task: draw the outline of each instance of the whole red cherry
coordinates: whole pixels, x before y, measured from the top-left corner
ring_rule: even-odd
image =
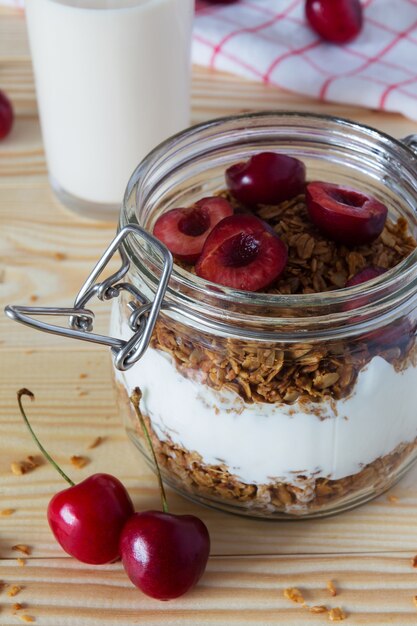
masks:
[[[254,155],[247,161],[234,164],[227,169],[225,174],[227,186],[236,199],[246,205],[254,207],[260,204],[277,204],[304,192],[305,184],[305,165],[296,158],[273,152],[263,152]]]
[[[19,407],[23,418],[38,447],[47,459],[70,485],[70,487],[56,494],[51,500],[48,507],[47,516],[50,527],[56,539],[65,552],[82,562],[90,564],[105,564],[115,561],[120,555],[119,548],[120,534],[125,523],[135,511],[130,497],[122,483],[116,477],[106,474],[95,474],[76,485],[54,461],[40,443],[31,426],[22,405],[22,396],[27,396],[34,400],[34,394],[26,389],[20,389],[17,394]]]
[[[14,117],[13,108],[11,103],[9,99],[5,93],[0,90],[0,140],[6,137],[10,132],[13,125]]]
[[[168,600],[176,598],[184,594],[198,582],[205,570],[210,550],[210,540],[208,531],[204,523],[197,517],[190,515],[177,515],[156,511],[148,511],[141,513],[135,513],[127,522],[122,532],[120,542],[120,551],[124,568],[133,584],[147,595],[160,600]]]
[[[140,388],[135,388],[130,399],[147,442],[154,462],[159,484],[163,511],[148,511],[135,514],[127,521],[120,538],[120,551],[124,568],[133,584],[147,595],[160,600],[169,600],[181,596],[194,586],[203,574],[208,560],[210,548],[210,539],[208,531],[201,519],[191,515],[175,515],[169,513],[163,482],[153,443],[140,408],[141,392]]]
[[[119,546],[120,536],[125,523],[134,514],[134,507],[129,495],[121,482],[115,477],[108,474],[101,473],[90,476],[85,480],[54,495],[49,504],[47,512],[48,523],[57,541],[67,553],[82,562],[90,564],[105,564],[115,561],[120,555]]]
[[[351,41],[358,35],[361,30],[363,22],[362,6],[359,0],[306,0],[305,9],[306,17],[310,25],[317,34],[327,41],[340,44],[346,43]]]

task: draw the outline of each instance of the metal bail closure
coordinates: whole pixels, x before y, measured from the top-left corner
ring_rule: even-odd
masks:
[[[142,357],[150,342],[156,321],[162,306],[164,297],[172,271],[173,263],[172,256],[168,249],[157,239],[139,226],[129,225],[120,230],[90,274],[80,290],[72,308],[46,307],[31,307],[8,305],[5,309],[6,315],[13,320],[44,332],[109,346],[113,353],[115,367],[122,371],[127,370]],[[131,234],[136,235],[155,248],[162,258],[163,262],[162,274],[152,303],[130,283],[120,282],[129,270],[130,262],[122,245],[123,241]],[[129,304],[132,314],[130,318],[130,326],[134,332],[131,338],[127,341],[113,337],[93,333],[94,312],[85,307],[94,296],[103,301],[118,297],[122,290],[128,291],[137,301]],[[116,252],[119,252],[122,262],[120,269],[102,282],[96,282]],[[42,316],[64,316],[68,318],[68,328],[44,322],[36,318]]]

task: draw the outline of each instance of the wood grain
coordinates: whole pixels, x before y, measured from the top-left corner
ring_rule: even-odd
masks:
[[[126,624],[145,624],[149,626],[177,625],[208,626],[215,624],[239,626],[245,624],[264,626],[282,624],[297,626],[328,623],[326,615],[314,615],[283,597],[283,590],[290,585],[300,589],[308,605],[325,605],[329,608],[341,606],[347,615],[346,624],[384,626],[391,624],[417,624],[417,609],[411,601],[416,592],[417,573],[404,555],[379,554],[371,556],[309,557],[216,557],[210,559],[209,566],[198,587],[184,597],[172,602],[161,603],[145,597],[131,585],[119,564],[102,567],[82,566],[69,559],[32,559],[24,568],[10,561],[0,561],[0,579],[7,583],[22,586],[22,591],[12,599],[6,597],[7,587],[0,596],[2,608],[0,615],[1,624],[9,626],[19,621],[11,613],[11,605],[17,601],[25,605],[23,612],[36,618],[36,623],[57,626],[78,626]],[[332,578],[338,593],[332,598],[326,588],[326,584]]]
[[[337,517],[316,521],[272,523],[234,517],[197,506],[170,492],[169,496],[172,512],[199,514],[207,524],[213,541],[208,571],[196,591],[173,603],[158,603],[143,596],[131,586],[118,564],[102,568],[85,567],[66,557],[53,540],[44,515],[51,494],[64,487],[58,475],[45,463],[24,476],[13,476],[9,464],[37,452],[18,415],[15,392],[24,385],[36,392],[36,401],[28,406],[34,427],[50,451],[76,480],[100,470],[115,473],[125,482],[138,508],[156,508],[159,500],[154,476],[125,436],[112,389],[110,359],[107,350],[34,332],[0,317],[0,509],[16,508],[12,516],[0,518],[0,580],[25,587],[15,599],[9,599],[4,589],[0,596],[0,625],[19,624],[19,618],[9,610],[14,601],[26,604],[25,613],[35,616],[37,624],[83,626],[143,623],[149,625],[199,624],[304,625],[328,622],[323,616],[308,613],[284,599],[282,589],[296,584],[305,592],[307,601],[343,607],[348,613],[347,624],[417,624],[417,611],[411,599],[417,592],[417,572],[409,562],[417,550],[417,467],[391,491],[399,498],[393,503],[384,495],[372,503]],[[23,17],[5,8],[0,9],[0,87],[11,95],[17,114],[14,131],[0,146],[0,304],[35,302],[40,305],[69,305],[89,271],[115,233],[115,223],[97,223],[75,216],[59,205],[50,192],[37,114],[33,79]],[[230,76],[194,67],[192,97],[193,122],[253,109],[282,109],[315,111],[353,118],[400,137],[417,131],[417,125],[401,117],[344,106],[319,103]],[[11,547],[18,542],[28,544],[33,549],[25,567],[19,567]],[[94,305],[97,313],[96,327],[99,332],[107,332],[109,305]],[[72,454],[88,455],[90,462],[83,470],[75,470],[68,461]],[[324,590],[327,579],[334,578],[341,595],[332,600]],[[86,449],[98,434],[104,441],[94,450]]]

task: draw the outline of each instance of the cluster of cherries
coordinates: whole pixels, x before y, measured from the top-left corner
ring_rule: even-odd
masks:
[[[360,0],[306,0],[305,5],[305,12],[307,20],[312,29],[324,39],[329,42],[341,44],[352,41],[361,31],[363,20],[363,14]],[[205,0],[213,4],[233,4],[239,0]]]
[[[133,503],[124,485],[114,476],[102,473],[92,475],[78,484],[74,483],[53,460],[38,440],[29,422],[22,405],[22,396],[34,397],[33,392],[23,388],[17,394],[20,411],[25,422],[42,453],[71,486],[56,494],[49,503],[47,516],[50,527],[56,539],[66,553],[84,563],[98,565],[113,562],[121,557],[126,572],[132,582],[148,596],[161,600],[170,600],[183,595],[197,583],[205,570],[210,550],[210,538],[205,524],[197,517],[190,515],[176,515],[168,513],[164,488],[150,437],[139,408],[141,394],[138,389],[133,392],[131,400],[151,450],[157,468],[161,493],[163,511],[134,512]]]
[[[373,197],[355,189],[318,181],[306,183],[305,165],[296,158],[273,152],[264,152],[253,155],[248,161],[236,163],[225,171],[226,186],[241,208],[236,212],[225,198],[218,196],[204,198],[187,208],[174,208],[161,215],[154,225],[154,235],[163,242],[177,259],[190,263],[195,263],[196,274],[209,281],[232,288],[249,291],[258,291],[267,287],[279,278],[287,263],[287,248],[274,230],[256,215],[259,205],[277,205],[300,194],[305,194],[309,216],[314,225],[330,239],[349,246],[366,244],[375,239],[383,230],[387,215],[387,207]]]

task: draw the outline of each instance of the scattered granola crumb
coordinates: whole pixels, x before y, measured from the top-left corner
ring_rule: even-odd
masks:
[[[413,602],[417,609],[417,596],[415,596],[417,595],[413,596]]]
[[[13,474],[16,475],[22,475],[27,473],[38,467],[40,463],[36,458],[31,455],[28,455],[25,460],[17,462],[12,462],[10,467]]]
[[[79,378],[82,379],[86,379],[88,376],[88,374],[86,373],[80,373]]]
[[[87,449],[93,449],[97,447],[102,443],[103,439],[101,436],[98,436],[92,443],[87,446]]]
[[[21,475],[25,473],[21,462],[12,462],[10,467],[13,474],[16,475]]]
[[[20,557],[18,558],[17,559],[17,564],[20,566],[25,566],[26,564],[26,560]]]
[[[295,588],[286,588],[283,593],[284,593],[284,597],[296,603],[302,604],[306,604],[303,596],[299,589]]]
[[[53,256],[56,260],[61,261],[66,259],[67,257],[67,255],[66,254],[62,252],[57,251],[53,253]]]
[[[399,502],[399,498],[397,496],[393,495],[389,495],[387,498],[390,503],[395,504]]]
[[[12,545],[12,550],[21,552],[22,553],[26,555],[30,555],[31,554],[31,550],[30,547],[24,544],[17,544],[13,546]]]
[[[14,611],[18,611],[23,609],[23,605],[19,603],[14,603],[16,604],[13,604],[12,608]]]
[[[38,301],[39,297],[37,294],[33,294],[29,296],[31,297],[29,298],[31,302],[35,302]]]
[[[17,510],[12,508],[8,508],[6,509],[2,509],[4,510],[0,511],[0,516],[5,517],[7,517],[13,515],[16,511]]]
[[[346,615],[341,608],[335,607],[337,608],[330,609],[328,613],[329,620],[332,621],[343,621],[346,617]]]
[[[22,587],[18,585],[12,585],[8,591],[7,592],[8,597],[13,597],[17,595],[22,589]]]
[[[411,561],[412,567],[416,568],[417,566],[417,555],[415,555],[412,559]]]
[[[21,615],[19,615],[20,620],[23,622],[27,623],[31,623],[35,622],[35,618],[29,615],[25,614]]]
[[[334,584],[332,580],[329,580],[326,586],[328,590],[333,597],[337,595],[337,591]]]
[[[317,605],[309,607],[309,611],[316,614],[328,612],[328,610],[326,606],[322,605]]]
[[[84,397],[88,395],[88,391],[84,390],[80,391],[79,390],[78,396],[80,397]]]
[[[80,469],[87,465],[89,461],[86,457],[77,455],[73,455],[70,459],[71,464],[78,469]]]

